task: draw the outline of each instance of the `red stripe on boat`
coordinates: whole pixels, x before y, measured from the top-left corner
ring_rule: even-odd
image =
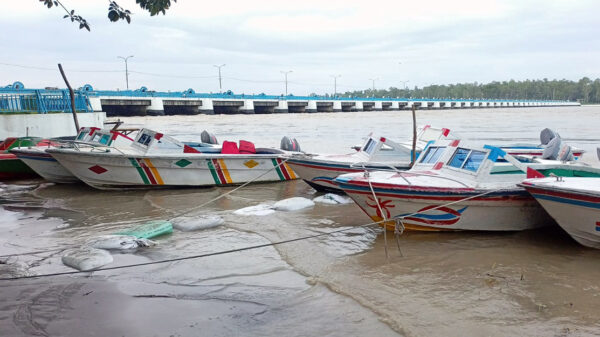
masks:
[[[143,169],[150,181],[153,185],[156,185],[157,183],[151,172],[149,168],[142,160],[143,159],[136,159],[139,164]]]
[[[212,159],[213,164],[217,173],[222,184],[225,184],[227,181],[224,176],[222,170],[218,161],[218,159]]]
[[[291,178],[284,164],[282,164],[282,160],[278,158],[277,157],[277,162],[281,171],[283,174],[286,180],[291,180]]]

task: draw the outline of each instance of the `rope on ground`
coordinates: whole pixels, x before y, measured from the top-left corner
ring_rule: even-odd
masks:
[[[364,228],[380,224],[383,221],[381,221],[364,224],[359,226],[352,226],[350,227],[323,233],[316,234],[285,240],[257,245],[215,252],[168,259],[117,266],[103,268],[87,271],[70,271],[33,275],[29,275],[14,277],[0,278],[0,281],[12,281],[26,279],[43,278],[59,276],[82,274],[96,272],[122,269],[145,266],[161,264],[174,262],[201,258],[227,254],[251,250],[290,243],[300,241],[327,236],[352,230],[359,228]]]

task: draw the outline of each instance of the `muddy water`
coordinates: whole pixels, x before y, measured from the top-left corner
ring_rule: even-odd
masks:
[[[375,228],[357,228],[335,235],[227,255],[85,275],[0,283],[0,336],[44,335],[57,336],[113,335],[124,336],[260,336],[266,335],[389,336],[504,336],[508,335],[583,336],[600,334],[598,311],[600,304],[600,251],[582,248],[556,227],[517,233],[405,233],[400,239],[401,256],[392,237],[388,237],[389,259],[385,260],[385,243],[381,231]],[[99,234],[113,233],[152,219],[170,218],[231,189],[221,188],[115,192],[97,191],[82,185],[53,185],[34,180],[0,185],[0,255],[71,247]],[[283,240],[344,228],[351,228],[370,221],[355,205],[323,205],[292,212],[278,212],[265,216],[239,216],[233,210],[295,196],[313,198],[319,195],[301,181],[250,186],[186,216],[188,220],[203,214],[220,215],[225,221],[223,226],[194,232],[180,232],[158,239],[158,246],[132,253],[114,254],[114,265],[149,261],[199,254]],[[257,115],[126,118],[130,126],[147,126],[186,140],[195,140],[204,128],[216,134],[219,139],[254,139],[258,146],[277,145],[282,135],[296,136],[305,151],[344,152],[371,131],[400,141],[409,139],[410,112],[359,112],[339,114]],[[418,111],[419,123],[448,127],[479,143],[537,142],[539,129],[553,127],[571,144],[590,151],[584,160],[597,163],[594,147],[600,143],[598,132],[600,107],[573,108]],[[0,276],[65,271],[60,251],[0,259]]]

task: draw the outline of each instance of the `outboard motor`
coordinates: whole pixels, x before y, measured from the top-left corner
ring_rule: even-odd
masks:
[[[542,130],[540,134],[540,140],[542,145],[548,145],[548,144],[552,139],[556,138],[560,138],[560,135],[556,132],[548,128],[546,128]]]
[[[571,146],[568,145],[563,143],[557,157],[557,159],[564,162],[569,161],[573,161],[574,157],[572,151]]]
[[[298,142],[295,138],[292,138],[285,136],[281,139],[280,148],[281,149],[285,151],[299,152],[301,151],[300,146]]]
[[[598,148],[597,149],[597,154],[599,161],[600,159],[600,147]]]
[[[546,146],[543,152],[542,157],[544,159],[552,160],[556,160],[558,156],[560,150],[562,146],[562,141],[560,137],[555,137],[549,141]]]
[[[216,137],[215,138],[214,134],[210,133],[205,130],[201,133],[201,142],[211,144],[219,144]]]

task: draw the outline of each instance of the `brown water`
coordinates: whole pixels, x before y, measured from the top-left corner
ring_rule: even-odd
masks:
[[[600,306],[600,251],[580,247],[556,226],[539,230],[514,233],[405,233],[400,239],[401,257],[390,234],[387,239],[391,258],[385,259],[383,234],[377,228],[360,228],[326,237],[226,255],[130,269],[25,281],[0,281],[0,336],[258,336],[269,335],[304,336],[499,336],[516,335],[539,336],[600,336],[598,313]],[[82,185],[53,185],[34,180],[0,185],[0,255],[68,247],[100,234],[112,233],[147,220],[170,218],[227,191],[231,188],[186,189],[113,192],[97,191]],[[279,212],[266,216],[240,216],[232,213],[236,209],[295,196],[314,198],[318,194],[301,181],[249,186],[187,216],[215,214],[224,218],[224,226],[193,232],[180,232],[158,239],[160,245],[133,253],[114,254],[115,265],[199,254],[288,239],[367,223],[369,219],[354,205],[323,205],[294,212]],[[360,112],[348,113],[126,118],[130,126],[147,126],[186,140],[195,140],[204,128],[216,134],[220,140],[241,138],[255,141],[260,146],[277,145],[282,135],[296,136],[305,151],[344,152],[371,131],[396,140],[408,140],[410,132],[411,112]],[[552,108],[433,111],[418,111],[419,123],[447,127],[479,143],[536,142],[540,129],[553,127],[571,144],[590,151],[583,160],[596,163],[595,148],[600,142],[598,118],[600,107]],[[65,271],[60,252],[8,258],[7,264],[0,264],[0,276]]]

